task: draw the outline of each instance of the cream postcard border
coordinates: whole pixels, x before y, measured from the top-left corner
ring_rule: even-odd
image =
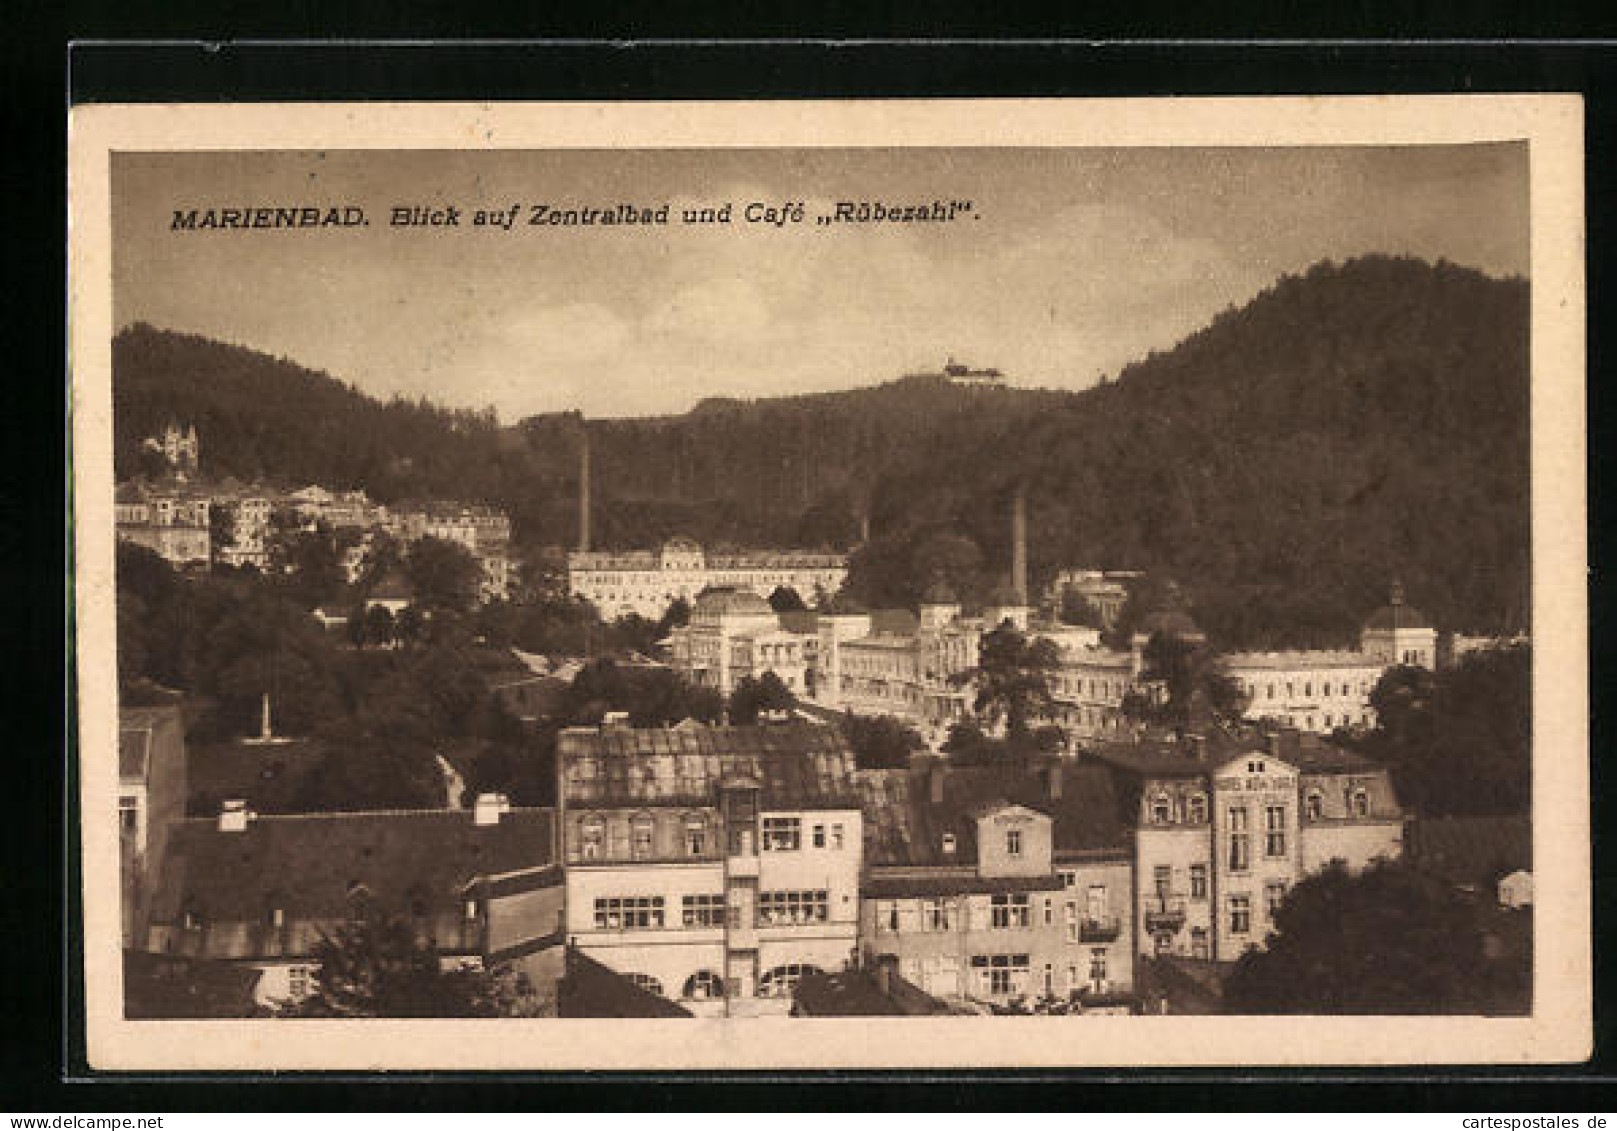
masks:
[[[82,821],[84,978],[88,1062],[97,1070],[660,1069],[1364,1065],[1576,1062],[1592,1049],[1586,578],[1583,107],[1575,94],[1170,99],[832,101],[687,103],[318,104],[79,106],[70,115],[69,304],[74,548]],[[109,154],[115,151],[611,148],[1410,145],[1524,139],[1530,142],[1534,710],[1535,1007],[1531,1018],[1228,1017],[654,1020],[125,1021],[122,1017],[116,789],[117,734],[110,361],[112,326]]]

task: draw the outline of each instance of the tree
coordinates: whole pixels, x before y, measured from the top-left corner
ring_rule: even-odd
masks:
[[[1215,723],[1232,724],[1244,715],[1250,699],[1235,680],[1228,675],[1218,654],[1208,644],[1158,632],[1150,638],[1145,648],[1146,679],[1161,684],[1167,696],[1163,702],[1132,700],[1125,706],[1142,713],[1147,720],[1190,732],[1204,732]]]
[[[210,545],[213,557],[216,561],[222,551],[235,543],[237,530],[237,519],[238,505],[230,502],[215,502],[208,507]]]
[[[657,624],[657,639],[662,639],[675,629],[689,625],[691,611],[690,602],[683,597],[674,597]]]
[[[1531,811],[1532,725],[1531,648],[1520,645],[1473,653],[1454,666],[1435,673],[1403,666],[1388,669],[1371,693],[1371,704],[1377,712],[1377,728],[1355,744],[1365,753],[1389,766],[1401,800],[1420,814],[1430,816],[1519,814]]]
[[[912,753],[926,748],[925,741],[917,731],[899,719],[890,715],[862,716],[847,711],[839,721],[838,726],[855,755],[856,765],[862,769],[907,767]]]
[[[529,980],[504,968],[492,971],[461,967],[444,970],[437,949],[419,938],[409,922],[391,916],[376,923],[367,918],[343,923],[315,944],[314,956],[318,963],[312,995],[300,1001],[287,1003],[277,1012],[280,1017],[307,1018],[384,1017],[403,1018],[536,1016],[538,998]]]
[[[468,611],[476,600],[482,570],[471,553],[459,544],[427,535],[415,541],[405,558],[404,569],[414,591],[416,603],[429,610],[443,609],[458,612]]]
[[[783,585],[775,588],[768,598],[768,602],[773,610],[778,613],[804,611],[807,607],[797,589]]]
[[[1014,744],[1024,744],[1029,737],[1032,720],[1048,712],[1053,705],[1048,673],[1060,666],[1060,655],[1056,645],[1045,637],[1029,639],[1011,625],[1004,625],[981,637],[978,666],[950,677],[956,685],[973,685],[977,692],[972,708],[978,717],[992,724],[1004,722],[1007,738]]]
[[[381,603],[367,606],[362,615],[357,643],[362,647],[384,647],[394,642],[397,634],[395,619],[389,608]]]
[[[1062,623],[1067,625],[1104,630],[1106,626],[1104,618],[1094,604],[1082,595],[1069,589],[1064,591],[1061,596],[1059,616]]]
[[[1377,863],[1355,876],[1339,861],[1292,887],[1274,916],[1275,928],[1263,950],[1253,949],[1241,958],[1225,984],[1226,1005],[1232,1012],[1299,1014],[1387,1014],[1471,1012],[1479,1008],[1489,980],[1474,908],[1444,884],[1398,863]]]
[[[773,671],[766,671],[759,677],[745,677],[737,683],[729,699],[729,720],[732,725],[749,726],[756,723],[761,713],[771,711],[787,711],[796,706],[796,698]]]
[[[976,722],[969,720],[961,720],[952,724],[940,750],[949,756],[951,764],[966,766],[991,764],[1005,758],[1004,743],[988,737]]]
[[[379,735],[346,719],[320,734],[323,748],[318,761],[298,785],[296,804],[299,812],[355,812],[371,810],[439,808],[443,801],[443,779],[431,747],[417,737],[404,734],[408,726],[403,715],[395,715],[395,734]]]

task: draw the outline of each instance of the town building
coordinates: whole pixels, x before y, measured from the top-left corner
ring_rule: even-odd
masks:
[[[115,494],[115,530],[119,539],[148,548],[177,568],[207,568],[210,561],[209,500],[193,494],[181,485],[155,486],[134,481],[118,485]]]
[[[1286,729],[1262,734],[1191,736],[1180,742],[1095,743],[1082,757],[1112,768],[1134,832],[1135,936],[1140,954],[1229,962],[1263,941],[1273,924],[1273,913],[1292,885],[1339,859],[1352,869],[1402,855],[1405,817],[1385,767],[1313,736]]]
[[[892,961],[905,979],[947,1003],[993,1009],[1076,1004],[1085,1012],[1130,1012],[1134,979],[1132,843],[1106,768],[1051,759],[1038,766],[949,767],[940,760],[908,769],[859,772],[866,813],[862,947],[869,962]]]
[[[797,722],[750,727],[710,727],[687,722],[671,729],[568,728],[558,738],[560,817],[567,892],[566,937],[580,952],[699,1015],[785,1014],[796,982],[806,974],[843,969],[857,950],[862,817],[850,750],[836,730]]]
[[[675,537],[656,551],[595,552],[579,551],[568,554],[568,583],[571,594],[591,602],[606,620],[633,614],[657,621],[676,599],[691,603],[704,590],[712,588],[745,589],[767,599],[778,587],[794,590],[808,604],[817,594],[834,595],[847,577],[847,558],[841,554],[771,551],[730,554],[710,554],[690,538]]]
[[[797,983],[790,1014],[795,1017],[915,1016],[947,1015],[962,1012],[923,991],[900,975],[891,962],[880,961],[871,966],[805,976]]]
[[[225,802],[217,817],[175,821],[141,949],[158,954],[222,961],[261,972],[255,991],[258,1004],[269,1007],[310,994],[317,969],[316,944],[341,924],[360,919],[402,919],[412,926],[419,942],[435,947],[445,967],[507,963],[527,974],[542,996],[552,992],[560,973],[563,882],[554,855],[554,812],[543,808],[512,808],[498,795],[480,795],[472,809],[257,815],[240,802]]]
[[[143,934],[150,892],[157,877],[162,873],[171,825],[185,814],[187,799],[187,746],[180,697],[173,693],[153,692],[161,701],[139,706],[125,706],[120,710],[118,821],[124,945],[130,945]]]
[[[773,672],[795,696],[804,696],[811,690],[819,640],[814,612],[778,613],[752,589],[719,586],[697,595],[687,624],[671,631],[667,643],[672,667],[695,685],[710,688],[727,698],[741,680]]]
[[[1057,571],[1045,591],[1045,603],[1051,619],[1059,618],[1064,604],[1070,599],[1083,600],[1094,610],[1102,623],[1093,626],[1107,631],[1114,627],[1129,595],[1129,584],[1143,575],[1138,571],[1107,571],[1085,568],[1065,568]]]

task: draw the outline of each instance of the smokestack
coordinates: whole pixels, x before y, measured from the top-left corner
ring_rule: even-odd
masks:
[[[942,805],[944,798],[944,787],[945,777],[943,767],[937,763],[929,767],[928,778],[929,802],[934,805]]]
[[[579,552],[588,552],[590,548],[590,521],[591,507],[590,490],[591,486],[590,449],[587,422],[580,418],[580,428],[579,547]]]
[[[1024,486],[1018,486],[1013,502],[1013,549],[1012,582],[1018,605],[1024,607],[1028,605],[1027,553],[1026,538],[1026,499]]]
[[[1062,799],[1063,791],[1063,769],[1060,761],[1052,761],[1046,769],[1048,797],[1052,801],[1058,801]]]
[[[261,729],[260,738],[264,741],[269,741],[273,736],[271,722],[271,713],[270,696],[267,691],[263,693],[261,715]]]

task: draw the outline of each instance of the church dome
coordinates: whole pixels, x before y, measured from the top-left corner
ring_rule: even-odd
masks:
[[[1366,630],[1376,631],[1421,630],[1435,628],[1421,611],[1405,603],[1402,585],[1396,582],[1392,586],[1388,604],[1378,609],[1370,615],[1365,624]]]

